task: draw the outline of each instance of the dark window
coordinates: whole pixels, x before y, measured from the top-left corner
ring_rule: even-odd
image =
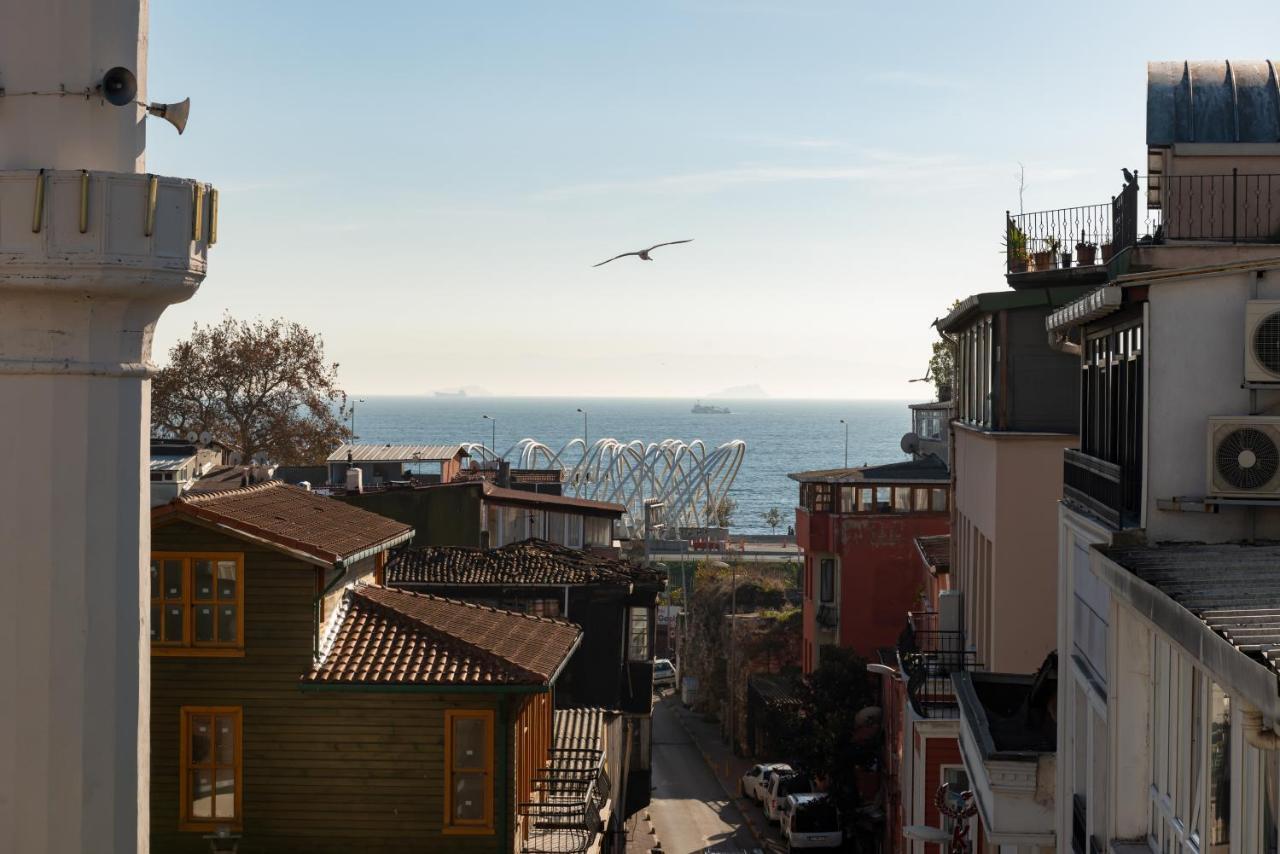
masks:
[[[829,603],[834,601],[835,562],[835,558],[822,558],[820,564],[820,602]]]
[[[1080,450],[1089,456],[1114,464],[1120,468],[1119,501],[1122,506],[1113,508],[1126,518],[1135,521],[1141,512],[1143,360],[1143,329],[1138,321],[1089,334],[1085,341],[1082,361]]]

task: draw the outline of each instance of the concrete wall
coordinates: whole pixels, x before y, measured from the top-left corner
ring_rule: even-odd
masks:
[[[984,432],[956,426],[954,454],[956,530],[952,531],[953,582],[965,595],[967,637],[987,670],[1028,673],[1036,669],[1055,645],[1058,503],[1062,492],[1062,449],[1077,446],[1075,435]]]
[[[1156,501],[1181,496],[1204,496],[1207,490],[1207,418],[1214,415],[1276,414],[1280,405],[1280,391],[1242,389],[1245,339],[1245,307],[1249,298],[1280,299],[1280,273],[1261,277],[1251,272],[1211,277],[1188,277],[1150,286],[1146,336],[1147,389],[1145,527],[1149,541],[1231,541],[1253,536],[1268,539],[1280,537],[1280,509],[1225,507],[1217,514],[1161,511]]]

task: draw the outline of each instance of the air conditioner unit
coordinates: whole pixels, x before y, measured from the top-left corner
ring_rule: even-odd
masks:
[[[1209,418],[1207,450],[1208,494],[1217,497],[1280,497],[1280,417],[1217,416]]]
[[[1245,382],[1280,383],[1280,300],[1252,300],[1247,303],[1245,327]]]

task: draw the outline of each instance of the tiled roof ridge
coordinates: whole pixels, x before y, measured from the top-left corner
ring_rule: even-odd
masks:
[[[272,489],[290,486],[283,481],[273,479],[245,486],[236,486],[218,490],[204,491],[197,493],[185,493],[174,500],[174,503],[189,504],[201,504],[227,496],[233,493],[238,493],[247,495]],[[292,487],[302,492],[308,492],[298,487]]]
[[[421,619],[400,610],[392,605],[364,595],[363,591],[369,589],[384,591],[396,596],[402,596],[447,603],[452,605],[517,617],[536,622],[558,625],[579,630],[580,626],[570,621],[502,609],[486,605],[431,594],[374,584],[358,582],[353,587],[354,592],[367,600],[391,609],[417,623],[422,623]]]
[[[314,667],[319,667],[326,663],[333,646],[340,634],[350,608],[350,597],[351,585],[348,585],[347,589],[335,610],[330,619],[318,646]]]

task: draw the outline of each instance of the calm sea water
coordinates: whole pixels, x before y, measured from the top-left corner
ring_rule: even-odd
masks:
[[[799,486],[786,477],[789,472],[842,466],[844,459],[844,419],[849,422],[849,465],[878,464],[906,459],[898,444],[910,427],[909,409],[904,401],[824,401],[782,400],[707,401],[732,409],[731,415],[692,415],[692,400],[673,399],[599,398],[583,399],[472,397],[372,397],[357,404],[355,426],[361,442],[418,443],[490,442],[490,422],[482,418],[486,413],[496,419],[496,447],[503,452],[525,437],[535,438],[557,451],[569,440],[582,435],[583,420],[576,408],[587,409],[587,426],[591,442],[603,437],[654,442],[668,438],[704,440],[709,450],[726,441],[740,439],[746,443],[746,458],[730,492],[738,505],[731,529],[747,533],[769,533],[762,515],[773,506],[783,511],[784,527],[792,522]]]

